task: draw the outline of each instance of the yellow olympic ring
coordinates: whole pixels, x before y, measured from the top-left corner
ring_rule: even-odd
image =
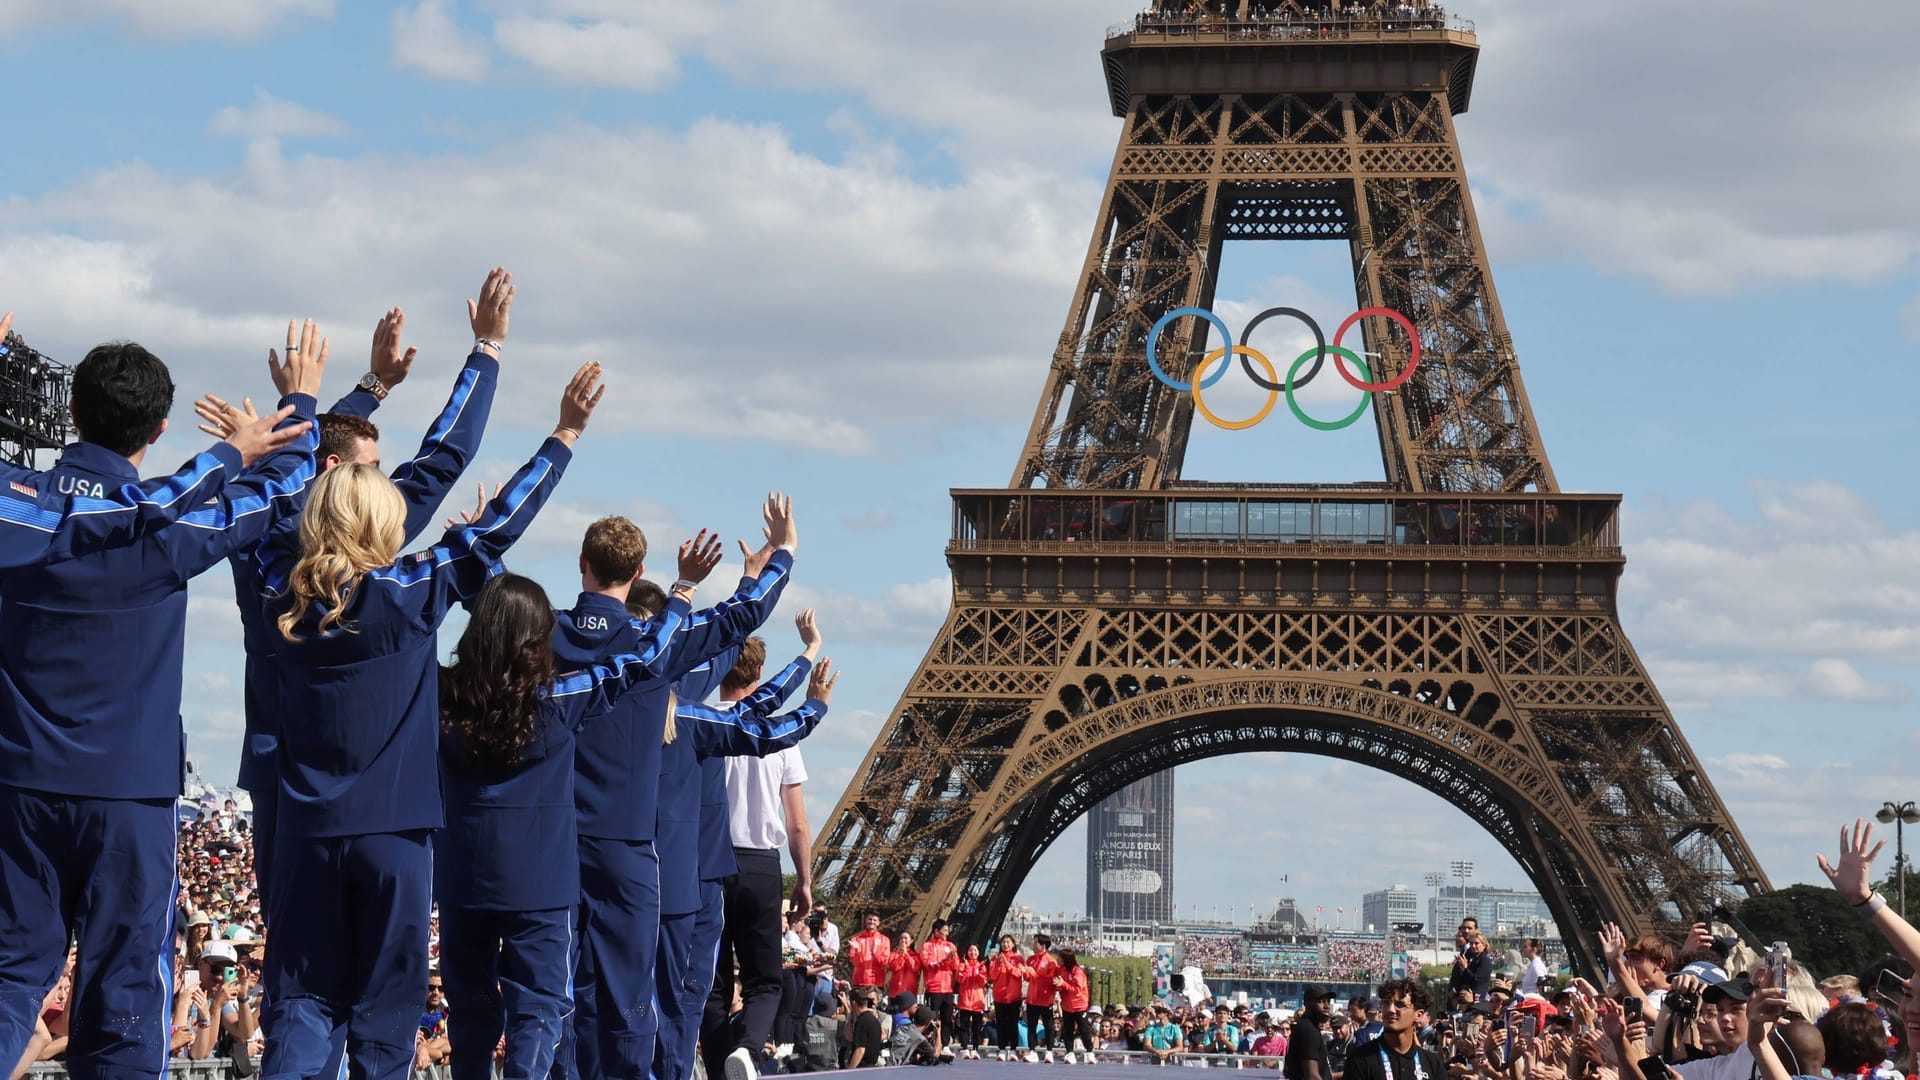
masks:
[[[1280,391],[1269,389],[1269,401],[1250,418],[1240,421],[1226,421],[1213,414],[1205,404],[1200,393],[1202,382],[1200,376],[1214,360],[1224,358],[1229,350],[1221,348],[1209,352],[1202,360],[1191,385],[1191,395],[1196,409],[1212,424],[1225,430],[1244,430],[1259,424],[1274,410],[1282,395]],[[1234,345],[1231,349],[1233,354],[1251,358],[1265,369],[1269,382],[1277,381],[1277,373],[1271,361],[1257,350],[1247,345]]]

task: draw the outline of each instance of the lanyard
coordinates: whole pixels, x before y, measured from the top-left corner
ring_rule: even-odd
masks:
[[[1414,1080],[1427,1080],[1420,1058],[1419,1048],[1416,1044],[1411,1053],[1414,1075]],[[1385,1080],[1393,1080],[1390,1055],[1384,1045],[1378,1045],[1377,1047],[1383,1066]]]

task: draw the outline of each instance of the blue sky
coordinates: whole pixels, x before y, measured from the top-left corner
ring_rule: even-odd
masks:
[[[807,749],[817,830],[945,615],[946,489],[1007,482],[1070,298],[1116,136],[1096,58],[1104,28],[1131,13],[1114,0],[926,0],[912,5],[726,0],[434,0],[396,5],[305,0],[0,0],[8,169],[0,187],[0,301],[34,345],[66,359],[107,337],[135,337],[170,358],[182,388],[164,461],[191,449],[190,395],[267,393],[260,362],[288,317],[317,317],[333,336],[336,392],[347,388],[380,311],[399,303],[424,358],[379,416],[388,459],[404,453],[442,397],[467,340],[461,304],[496,262],[520,281],[501,399],[475,479],[502,479],[551,423],[561,379],[583,358],[606,363],[612,390],[556,503],[516,557],[563,602],[576,589],[571,552],[586,521],[612,511],[640,520],[660,552],[703,525],[750,536],[760,493],[793,491],[805,529],[795,598],[816,604],[844,679],[833,718]],[[1920,548],[1910,470],[1920,313],[1912,22],[1898,0],[1870,0],[1849,10],[1873,35],[1806,36],[1802,4],[1548,4],[1487,0],[1456,6],[1478,22],[1484,54],[1461,138],[1527,387],[1562,487],[1627,494],[1625,626],[1775,882],[1805,881],[1840,819],[1916,792],[1895,765],[1913,753]],[[1357,766],[1265,755],[1222,758],[1181,771],[1176,896],[1184,910],[1266,905],[1283,893],[1329,909],[1464,857],[1486,884],[1520,884],[1507,857],[1439,799]],[[1275,420],[1242,434],[1197,430],[1186,475],[1211,479],[1349,480],[1381,475],[1369,424],[1328,436]],[[238,631],[224,574],[195,584],[186,721],[204,773],[230,778],[240,724]],[[1271,245],[1229,249],[1218,306],[1230,314],[1290,303],[1337,322],[1353,305],[1339,248]],[[1021,899],[1049,911],[1081,907],[1079,829],[1038,864]],[[784,614],[771,633],[775,651],[798,646]]]

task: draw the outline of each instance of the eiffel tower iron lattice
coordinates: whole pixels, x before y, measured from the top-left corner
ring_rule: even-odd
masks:
[[[919,932],[945,914],[961,940],[981,940],[999,924],[1034,860],[1075,820],[1123,785],[1181,763],[1252,750],[1312,753],[1371,765],[1438,793],[1495,836],[1542,892],[1576,961],[1593,971],[1593,928],[1612,919],[1632,933],[1678,922],[1723,898],[1767,889],[1766,878],[1619,626],[1615,593],[1623,568],[1616,496],[1560,494],[1531,413],[1480,236],[1453,121],[1467,107],[1479,50],[1473,29],[1425,7],[1389,18],[1329,0],[1252,13],[1244,0],[1211,0],[1209,13],[1153,11],[1110,33],[1103,55],[1114,113],[1125,121],[1083,273],[1010,489],[953,492],[953,605],[942,629],[813,849],[816,890],[850,913],[874,912]],[[1372,394],[1386,483],[1296,486],[1197,484],[1179,479],[1194,405],[1153,373],[1145,350],[1155,322],[1180,307],[1209,308],[1226,240],[1347,239],[1359,306],[1402,311],[1417,325],[1423,359],[1397,392]],[[1196,379],[1208,323],[1188,318],[1161,334],[1156,359],[1177,378]],[[1374,381],[1405,371],[1411,344],[1382,317],[1360,322]]]

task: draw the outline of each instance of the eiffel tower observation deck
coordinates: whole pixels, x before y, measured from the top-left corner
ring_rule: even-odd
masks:
[[[1120,131],[1112,167],[1061,336],[1034,356],[1045,384],[1007,489],[953,491],[951,612],[814,849],[816,888],[844,906],[923,932],[936,916],[953,920],[956,940],[977,940],[996,928],[1035,860],[1070,825],[1123,786],[1185,762],[1257,749],[1337,757],[1384,770],[1448,799],[1503,845],[1547,900],[1575,962],[1594,972],[1592,929],[1605,920],[1647,932],[1768,883],[1617,619],[1623,567],[1618,495],[1561,493],[1534,419],[1480,234],[1454,122],[1468,104],[1480,52],[1473,27],[1426,3],[1161,3],[1110,31],[1099,54]],[[1360,385],[1381,447],[1384,482],[1276,476],[1271,483],[1210,484],[1181,476],[1193,422],[1253,426],[1209,411],[1203,393],[1219,378],[1249,378],[1269,391],[1266,423],[1292,423],[1293,389],[1316,376]],[[1345,239],[1351,252],[1357,312],[1337,328],[1277,307],[1234,329],[1211,312],[1226,242]],[[1298,358],[1263,356],[1246,344],[1254,323],[1296,318],[1320,343]]]

